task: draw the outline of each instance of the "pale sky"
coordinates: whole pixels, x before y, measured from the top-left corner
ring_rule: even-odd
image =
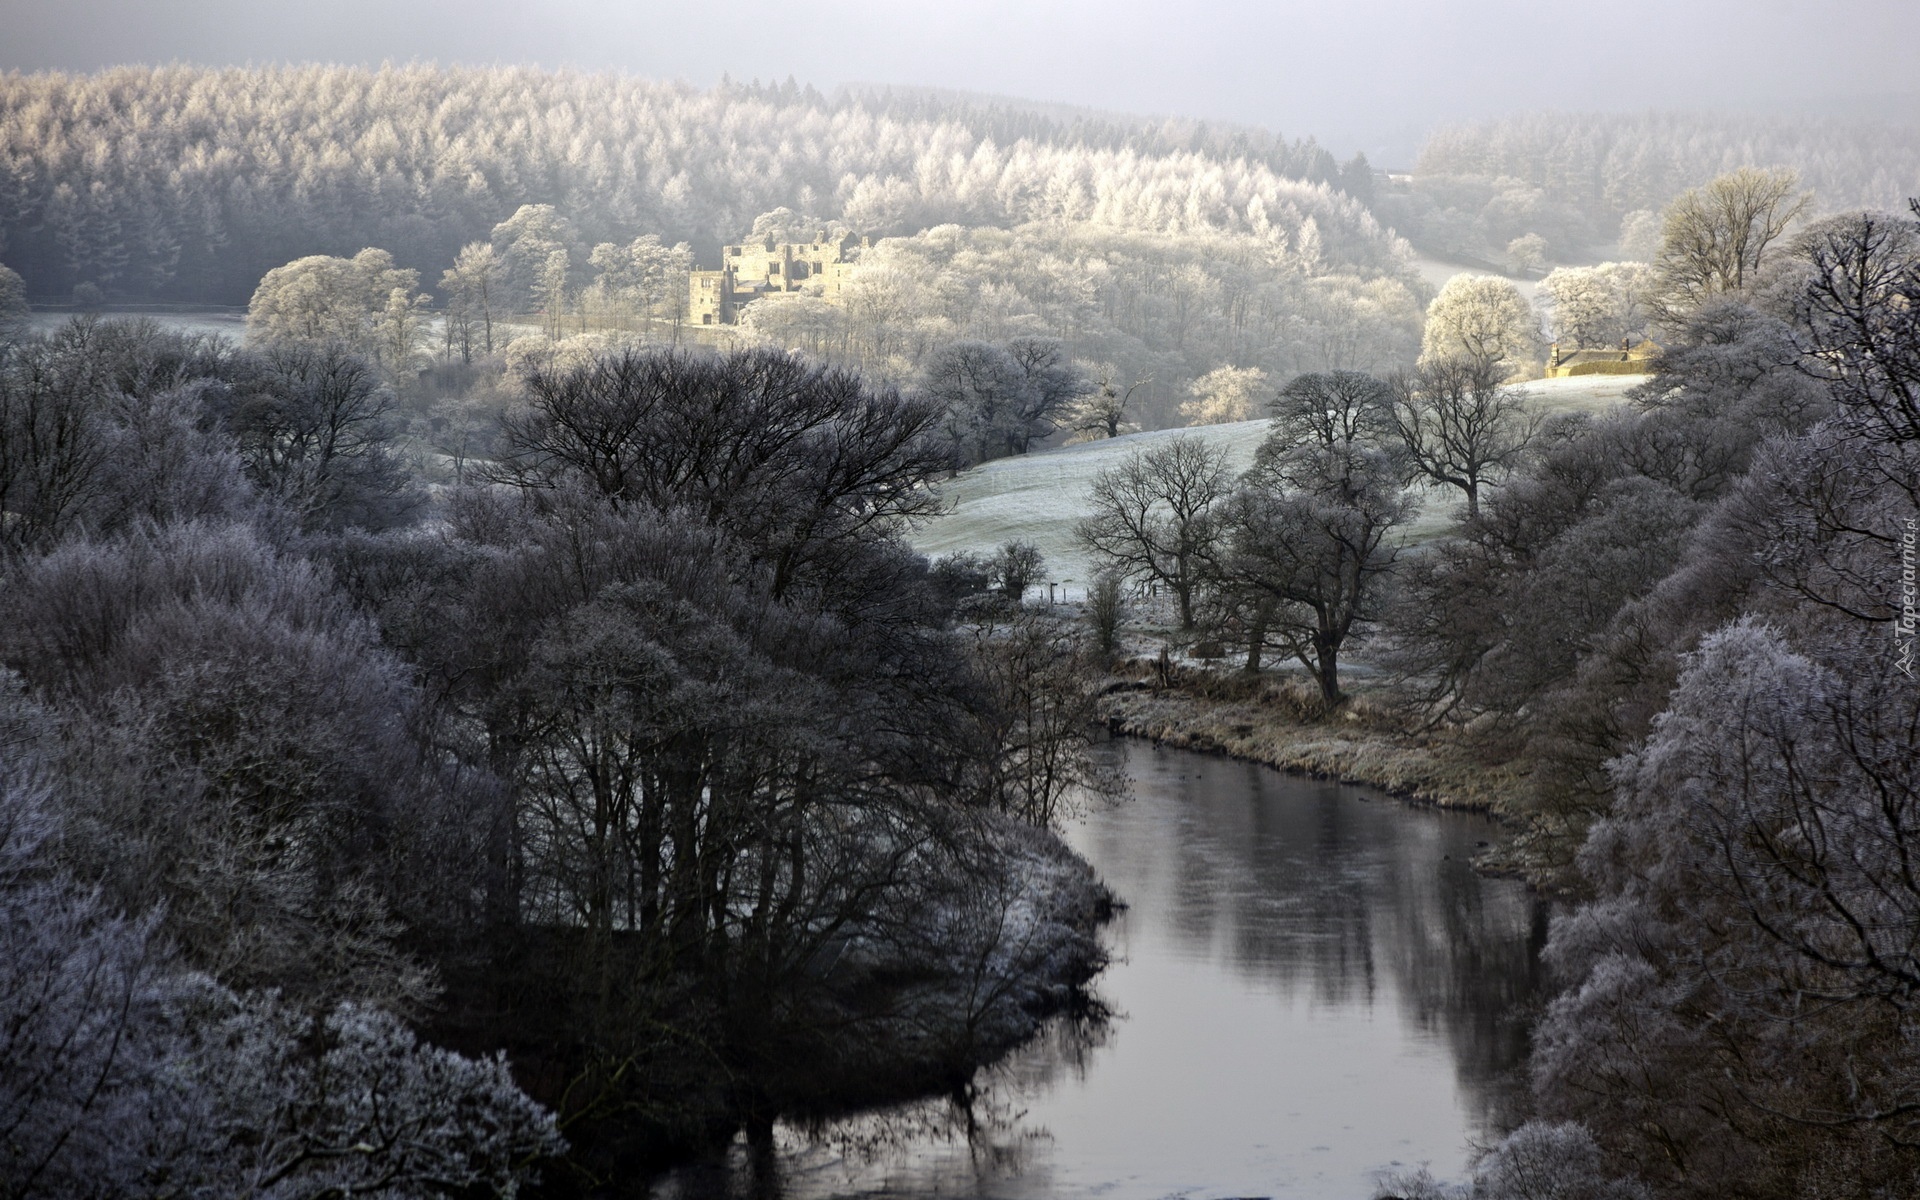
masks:
[[[740,79],[793,77],[825,89],[844,82],[909,83],[983,91],[1118,110],[1238,121],[1400,160],[1435,121],[1541,108],[1627,110],[1676,107],[1871,114],[1920,123],[1920,0],[1272,0],[1177,4],[1154,0],[791,0],[720,0],[0,0],[0,69],[89,69],[126,62],[240,63],[430,61],[608,68],[707,85],[729,72]]]

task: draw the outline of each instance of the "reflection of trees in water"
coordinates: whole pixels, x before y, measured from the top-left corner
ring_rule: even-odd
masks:
[[[831,1193],[857,1184],[874,1167],[891,1159],[925,1161],[930,1152],[948,1151],[950,1173],[970,1181],[1013,1178],[1028,1172],[1036,1145],[1051,1140],[1049,1131],[1029,1122],[1029,1102],[1065,1078],[1083,1079],[1093,1055],[1108,1039],[1113,1025],[1107,1008],[1095,998],[1080,1012],[1051,1019],[1033,1041],[994,1065],[980,1069],[968,1084],[952,1093],[859,1114],[780,1124],[767,1144],[736,1143],[723,1161],[679,1169],[653,1189],[650,1200],[776,1200],[785,1195]]]
[[[1094,854],[1109,885],[1149,921],[1161,922],[1185,943],[1214,947],[1237,972],[1290,998],[1302,992],[1322,1007],[1372,1005],[1386,975],[1418,1029],[1443,1039],[1452,1053],[1461,1084],[1482,1120],[1495,1120],[1526,1051],[1527,1021],[1541,985],[1538,953],[1546,932],[1546,907],[1516,884],[1483,879],[1469,863],[1492,829],[1480,818],[1451,813],[1411,811],[1394,801],[1358,801],[1348,788],[1285,776],[1258,766],[1136,749],[1128,756],[1139,787],[1180,796],[1179,804],[1117,813],[1093,834]]]

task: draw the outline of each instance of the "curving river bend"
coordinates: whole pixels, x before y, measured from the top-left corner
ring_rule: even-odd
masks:
[[[1357,788],[1290,777],[1256,766],[1129,742],[1113,745],[1133,783],[1133,800],[1076,821],[1067,836],[1128,907],[1105,932],[1115,960],[1095,985],[1114,1016],[1104,1024],[1057,1022],[1043,1038],[978,1077],[970,1114],[934,1100],[810,1130],[780,1129],[771,1161],[737,1147],[726,1163],[676,1171],[654,1187],[656,1200],[741,1196],[810,1200],[843,1197],[1075,1198],[1242,1197],[1365,1200],[1381,1173],[1425,1165],[1442,1178],[1462,1175],[1473,1139],[1487,1137],[1518,1084],[1528,1010],[1540,994],[1538,958],[1547,910],[1517,882],[1476,876],[1468,861],[1494,830],[1484,818],[1411,807]]]

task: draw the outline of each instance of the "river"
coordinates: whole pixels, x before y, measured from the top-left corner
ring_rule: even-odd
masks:
[[[655,1185],[655,1200],[701,1200],[717,1196],[1006,1198],[1290,1197],[1305,1200],[1365,1200],[1382,1173],[1427,1165],[1438,1177],[1463,1177],[1472,1141],[1488,1137],[1513,1095],[1526,1040],[1525,1016],[1540,994],[1538,951],[1546,927],[1546,908],[1518,883],[1475,875],[1468,860],[1495,832],[1486,819],[1408,806],[1366,790],[1286,776],[1265,768],[1135,743],[1116,743],[1134,798],[1076,821],[1067,835],[1128,907],[1105,932],[1114,960],[1095,987],[1114,1015],[1106,1023],[1057,1022],[1045,1037],[978,1076],[971,1123],[948,1101],[927,1102],[809,1130],[781,1127],[771,1162],[737,1145],[727,1162],[680,1170]]]

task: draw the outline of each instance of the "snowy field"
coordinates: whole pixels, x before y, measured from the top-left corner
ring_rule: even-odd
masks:
[[[1421,278],[1437,293],[1453,276],[1462,274],[1473,275],[1495,274],[1513,284],[1530,303],[1535,297],[1538,281],[1527,277],[1514,277],[1469,267],[1422,255],[1415,255],[1414,263]]]
[[[237,342],[245,337],[245,311],[241,309],[208,309],[204,310],[178,310],[146,312],[110,311],[98,314],[102,319],[111,320],[149,319],[163,328],[194,334],[217,333]],[[39,333],[50,333],[66,325],[75,314],[68,311],[35,311],[29,318],[29,329]]]
[[[1134,453],[1182,435],[1196,436],[1226,452],[1229,469],[1236,473],[1247,469],[1270,424],[1260,421],[1142,433],[997,460],[962,473],[941,488],[950,510],[915,532],[911,540],[917,550],[934,557],[964,551],[986,554],[1011,539],[1033,542],[1045,557],[1047,581],[1062,585],[1077,598],[1094,572],[1092,564],[1073,539],[1073,527],[1088,514],[1085,500],[1094,477]],[[1589,376],[1535,381],[1520,386],[1547,412],[1584,411],[1599,413],[1622,403],[1626,392],[1644,376]],[[1408,531],[1415,540],[1437,533],[1448,525],[1461,496],[1453,489],[1424,490],[1422,512]]]
[[[987,552],[1010,540],[1026,540],[1037,546],[1045,558],[1047,581],[1065,584],[1071,594],[1079,595],[1093,573],[1088,560],[1073,540],[1073,527],[1089,513],[1084,502],[1094,477],[1137,451],[1160,446],[1181,435],[1195,436],[1226,453],[1228,468],[1236,474],[1250,467],[1255,451],[1267,435],[1268,420],[1141,433],[997,460],[969,470],[943,485],[942,493],[951,510],[916,532],[910,540],[918,551],[935,557],[960,551]]]

